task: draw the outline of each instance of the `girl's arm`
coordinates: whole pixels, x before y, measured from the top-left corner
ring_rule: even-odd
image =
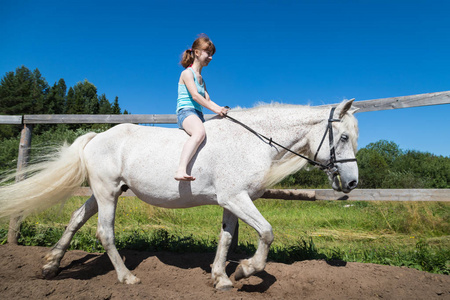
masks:
[[[185,84],[194,101],[195,101],[204,107],[210,110],[219,115],[224,116],[228,110],[225,108],[218,105],[210,99],[209,94],[206,89],[206,84],[205,87],[205,97],[204,97],[198,93],[196,85],[194,80],[194,76],[191,71],[186,72],[186,70],[182,72],[181,77],[182,82]]]

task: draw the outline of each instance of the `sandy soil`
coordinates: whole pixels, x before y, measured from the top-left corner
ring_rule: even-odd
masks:
[[[28,247],[9,245],[1,245],[0,250],[0,299],[161,299],[341,299],[450,299],[450,276],[430,274],[412,269],[371,264],[337,262],[331,263],[316,260],[297,262],[293,264],[268,263],[265,271],[255,276],[235,283],[235,288],[227,292],[215,291],[210,278],[211,266],[214,254],[190,254],[154,253],[131,251],[120,251],[127,266],[142,280],[142,284],[131,286],[118,283],[115,272],[106,254],[93,254],[80,251],[69,251],[62,261],[60,274],[54,280],[43,280],[40,274],[43,258],[48,249],[41,247]],[[226,268],[232,279],[236,266],[232,261]]]

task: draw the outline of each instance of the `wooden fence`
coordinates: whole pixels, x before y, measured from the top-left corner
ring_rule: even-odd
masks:
[[[172,114],[150,114],[120,115],[86,115],[78,114],[76,115],[34,115],[10,116],[0,115],[0,124],[23,124],[27,125],[38,124],[64,124],[95,123],[115,124],[122,123],[169,124],[177,124],[176,115]],[[375,111],[425,106],[450,104],[450,90],[444,92],[430,93],[407,96],[377,99],[373,100],[355,101],[353,105],[359,109],[356,113]],[[216,115],[205,115],[205,119],[210,119]]]
[[[346,200],[369,201],[435,201],[450,202],[450,189],[357,189],[348,194],[335,191],[331,189],[268,189],[261,198],[270,199],[297,200],[309,201],[324,200]],[[74,196],[91,196],[92,193],[89,187],[80,187],[74,194]],[[125,191],[120,197],[135,197],[135,194],[130,190]]]
[[[14,116],[0,115],[0,124],[23,124],[21,135],[17,166],[19,170],[27,166],[31,141],[33,124],[63,124],[96,123],[114,124],[123,123],[158,124],[176,124],[176,115],[162,114],[139,114],[135,115],[32,115]],[[438,190],[356,190],[349,194],[338,193],[332,190],[268,190],[263,197],[270,198],[301,200],[376,200],[411,201],[450,201],[450,190],[446,189]],[[358,113],[365,112],[435,105],[450,104],[450,91],[433,93],[360,101],[355,101],[354,106],[359,108]],[[20,222],[21,217],[11,218],[8,238],[8,242],[17,244]],[[90,191],[81,189],[78,194],[87,195]],[[205,119],[210,119],[216,115],[205,115]],[[23,178],[16,178],[17,182]]]

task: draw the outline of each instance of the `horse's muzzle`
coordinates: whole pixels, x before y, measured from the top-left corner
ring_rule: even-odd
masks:
[[[350,192],[357,187],[358,183],[358,181],[356,180],[352,180],[348,181],[342,180],[340,174],[334,174],[332,178],[332,188],[337,191],[342,191],[340,192],[348,193]]]

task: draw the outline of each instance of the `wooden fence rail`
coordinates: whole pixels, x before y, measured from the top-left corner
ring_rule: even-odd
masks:
[[[172,114],[152,114],[120,115],[86,115],[79,114],[75,115],[34,115],[10,116],[0,115],[0,124],[57,124],[100,123],[113,124],[124,123],[167,124],[177,124],[176,115]],[[430,93],[407,96],[386,98],[371,100],[355,101],[354,106],[359,108],[358,113],[362,112],[377,111],[404,108],[437,105],[450,104],[450,90],[444,92]],[[208,114],[204,118],[209,119],[216,115]]]
[[[309,201],[324,200],[344,200],[367,201],[431,201],[450,202],[450,189],[357,189],[348,194],[337,192],[331,189],[268,189],[261,198],[270,199],[295,200]],[[74,196],[91,196],[92,193],[89,187],[81,187],[75,192]],[[122,194],[121,197],[133,197],[137,196],[130,190],[128,190]]]

